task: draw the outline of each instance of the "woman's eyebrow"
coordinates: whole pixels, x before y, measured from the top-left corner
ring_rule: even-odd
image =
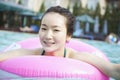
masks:
[[[40,24],[43,26],[47,27],[47,25],[45,24]]]
[[[51,26],[54,28],[58,28],[60,26],[55,25]]]
[[[53,25],[50,27],[57,28],[62,28],[64,26],[59,25],[55,25],[57,24]]]

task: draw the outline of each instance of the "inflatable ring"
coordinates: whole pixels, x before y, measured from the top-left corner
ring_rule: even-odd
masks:
[[[82,78],[82,80],[109,80],[109,77],[108,77],[98,70],[98,69],[91,65],[81,61],[72,59],[64,58],[60,57],[44,56],[23,56],[25,57],[20,57],[14,58],[4,61],[0,63],[0,69],[1,69],[8,72],[18,75],[22,77],[37,77],[58,78],[75,78],[77,79]],[[104,54],[99,50],[94,47],[80,41],[80,40],[72,39],[68,44],[67,42],[66,47],[69,47],[74,49],[78,51],[90,52],[95,54],[101,57],[106,60],[108,60]],[[22,41],[21,41],[16,44],[20,44],[22,48],[32,49],[35,48],[41,47],[41,45],[39,41],[39,38],[31,38],[33,39],[29,39]]]

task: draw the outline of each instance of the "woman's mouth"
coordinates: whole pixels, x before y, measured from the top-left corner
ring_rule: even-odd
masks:
[[[55,42],[52,42],[44,41],[44,44],[48,46],[52,46],[51,45],[55,44]]]

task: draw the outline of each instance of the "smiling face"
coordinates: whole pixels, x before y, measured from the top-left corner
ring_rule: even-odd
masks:
[[[63,16],[57,13],[53,12],[48,12],[50,13],[45,14],[43,18],[42,17],[41,27],[39,33],[41,43],[43,47],[46,52],[57,52],[64,51],[64,49],[66,41],[71,37],[67,36],[67,32],[66,23],[67,19]]]

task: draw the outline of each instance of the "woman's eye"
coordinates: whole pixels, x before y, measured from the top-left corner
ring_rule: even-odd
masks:
[[[54,30],[55,32],[59,32],[61,30],[55,29]]]
[[[45,28],[40,28],[44,31],[48,29]]]

